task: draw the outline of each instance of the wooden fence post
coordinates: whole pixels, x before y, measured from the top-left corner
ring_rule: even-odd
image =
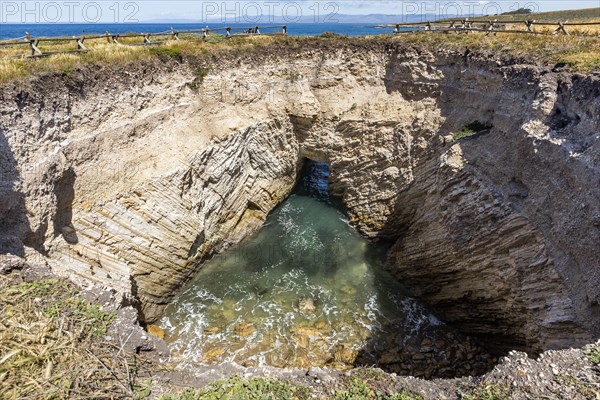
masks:
[[[84,43],[85,37],[81,36],[83,37],[77,38],[77,46],[78,50],[82,50],[87,51],[87,49],[84,45]]]
[[[533,27],[534,20],[527,20],[525,21],[526,27],[526,32],[532,33],[533,31],[532,27]]]
[[[30,40],[31,54],[31,56],[39,55],[43,55],[42,51],[38,48],[39,40],[37,39],[32,39],[34,40]]]
[[[487,36],[492,33],[495,35],[495,32],[492,32],[495,30],[495,24],[497,20],[495,21],[489,21],[489,25],[487,29],[486,36]]]
[[[150,43],[149,35],[151,34],[144,34],[144,44],[146,44]]]
[[[553,31],[553,35],[555,35],[561,32],[566,35],[569,35],[569,32],[567,31],[563,22],[558,22],[559,26]],[[568,22],[567,20],[565,23]]]

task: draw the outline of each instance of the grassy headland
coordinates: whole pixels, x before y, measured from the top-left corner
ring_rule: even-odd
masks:
[[[0,46],[0,83],[46,72],[63,73],[68,74],[78,68],[91,65],[106,66],[120,66],[151,58],[173,58],[181,60],[186,57],[200,57],[211,53],[234,52],[247,52],[258,48],[267,49],[271,46],[284,46],[294,48],[309,47],[324,41],[357,41],[364,42],[383,40],[422,46],[432,49],[452,49],[458,51],[466,50],[495,53],[499,56],[519,57],[532,64],[562,64],[570,70],[586,73],[600,69],[600,38],[588,35],[600,34],[600,25],[592,26],[570,27],[571,36],[555,35],[498,34],[486,36],[482,33],[438,34],[419,32],[395,36],[385,35],[357,38],[350,38],[333,34],[324,34],[319,37],[271,36],[247,36],[228,39],[218,35],[209,36],[208,40],[202,40],[200,35],[182,34],[179,41],[167,40],[157,45],[141,46],[142,38],[119,38],[120,45],[108,43],[106,38],[87,39],[85,44],[88,51],[81,53],[63,53],[41,58],[16,58],[28,54],[29,45]],[[502,21],[514,20],[561,21],[579,22],[600,21],[600,8],[528,14],[508,14],[493,17]],[[75,40],[42,42],[39,47],[44,51],[60,52],[75,49]],[[551,31],[554,27],[540,27],[535,29]],[[492,17],[480,17],[471,20],[488,20]]]
[[[272,47],[275,55],[282,46],[297,49],[318,45],[326,42],[329,46],[337,44],[359,42],[363,45],[380,41],[421,46],[432,50],[441,49],[493,53],[501,57],[520,57],[526,63],[552,65],[560,63],[570,70],[587,73],[600,70],[600,39],[595,37],[500,34],[485,36],[479,33],[463,34],[449,34],[418,32],[394,36],[390,35],[351,38],[337,35],[323,35],[319,37],[270,36],[237,37],[229,40],[215,35],[205,42],[199,38],[185,37],[178,41],[166,41],[156,46],[133,46],[108,44],[105,39],[86,40],[87,52],[75,54],[71,53],[54,55],[38,59],[24,58],[18,59],[13,57],[27,50],[26,46],[0,48],[0,83],[47,72],[68,74],[79,68],[92,65],[117,67],[151,58],[182,60],[186,58],[202,58],[211,54],[239,54],[257,50],[268,51]],[[74,43],[54,42],[41,50],[59,51],[72,48]]]

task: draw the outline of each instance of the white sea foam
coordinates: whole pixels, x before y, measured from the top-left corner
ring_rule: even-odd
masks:
[[[337,345],[358,350],[365,344],[365,339],[391,321],[401,321],[408,332],[416,333],[425,327],[439,326],[439,320],[416,302],[399,295],[401,288],[396,289],[391,280],[386,282],[386,290],[382,290],[377,284],[378,275],[374,272],[381,264],[370,258],[370,244],[346,226],[338,211],[322,203],[298,196],[292,196],[270,217],[269,222],[256,237],[243,243],[240,248],[230,253],[224,253],[207,262],[196,278],[167,310],[167,314],[161,321],[161,326],[167,330],[167,338],[182,364],[190,365],[202,362],[215,363],[227,360],[242,363],[246,361],[266,366],[271,356],[280,358],[290,346],[294,355],[299,348],[298,329],[311,330],[319,322],[319,339],[311,338],[311,346],[318,342],[323,364]],[[317,308],[313,311],[303,311],[298,308],[299,299],[312,298]],[[243,337],[235,331],[236,324],[253,323]],[[208,352],[223,349],[223,353],[211,359],[204,359]],[[206,334],[207,328],[222,328],[219,332]],[[390,309],[389,305],[396,303],[397,309]],[[310,350],[310,357],[318,356]]]

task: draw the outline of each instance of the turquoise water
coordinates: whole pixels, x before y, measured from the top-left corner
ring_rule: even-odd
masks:
[[[206,263],[195,278],[168,308],[161,322],[175,359],[185,365],[212,364],[228,361],[248,366],[267,365],[282,367],[309,367],[324,366],[341,369],[352,367],[358,353],[389,324],[401,325],[405,335],[415,334],[420,330],[441,324],[435,317],[405,295],[403,287],[384,270],[383,263],[387,246],[365,240],[351,228],[342,213],[327,201],[326,193],[310,175],[304,181],[313,190],[294,193],[270,215],[264,227],[256,234],[238,246],[215,257]],[[328,178],[322,170],[317,181]]]

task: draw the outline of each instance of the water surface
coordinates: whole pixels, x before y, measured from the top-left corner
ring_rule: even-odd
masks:
[[[155,33],[168,32],[172,27],[178,31],[203,29],[208,25],[212,30],[229,26],[233,28],[253,26],[255,24],[235,24],[169,23],[75,23],[69,24],[32,23],[28,24],[0,24],[0,39],[11,39],[24,37],[26,31],[33,36],[48,36],[104,34],[106,32],[113,34],[123,34],[133,32]],[[356,36],[388,34],[393,33],[393,28],[378,28],[375,23],[370,24],[350,23],[293,23],[287,25],[289,35],[309,36],[321,34],[325,32],[334,32],[341,35]],[[265,33],[270,33],[275,30],[265,30]],[[266,24],[259,24],[260,27]]]
[[[327,171],[318,168],[304,180],[309,190],[300,190],[288,198],[269,216],[266,224],[258,233],[238,246],[211,259],[168,309],[161,323],[165,330],[175,358],[184,364],[211,364],[229,361],[249,366],[268,365],[283,367],[309,367],[324,366],[343,369],[352,366],[359,351],[391,323],[401,326],[405,334],[415,333],[425,327],[438,326],[440,322],[412,299],[405,296],[403,287],[382,268],[387,246],[365,240],[351,228],[342,213],[327,201],[327,193],[321,182],[327,179]]]

